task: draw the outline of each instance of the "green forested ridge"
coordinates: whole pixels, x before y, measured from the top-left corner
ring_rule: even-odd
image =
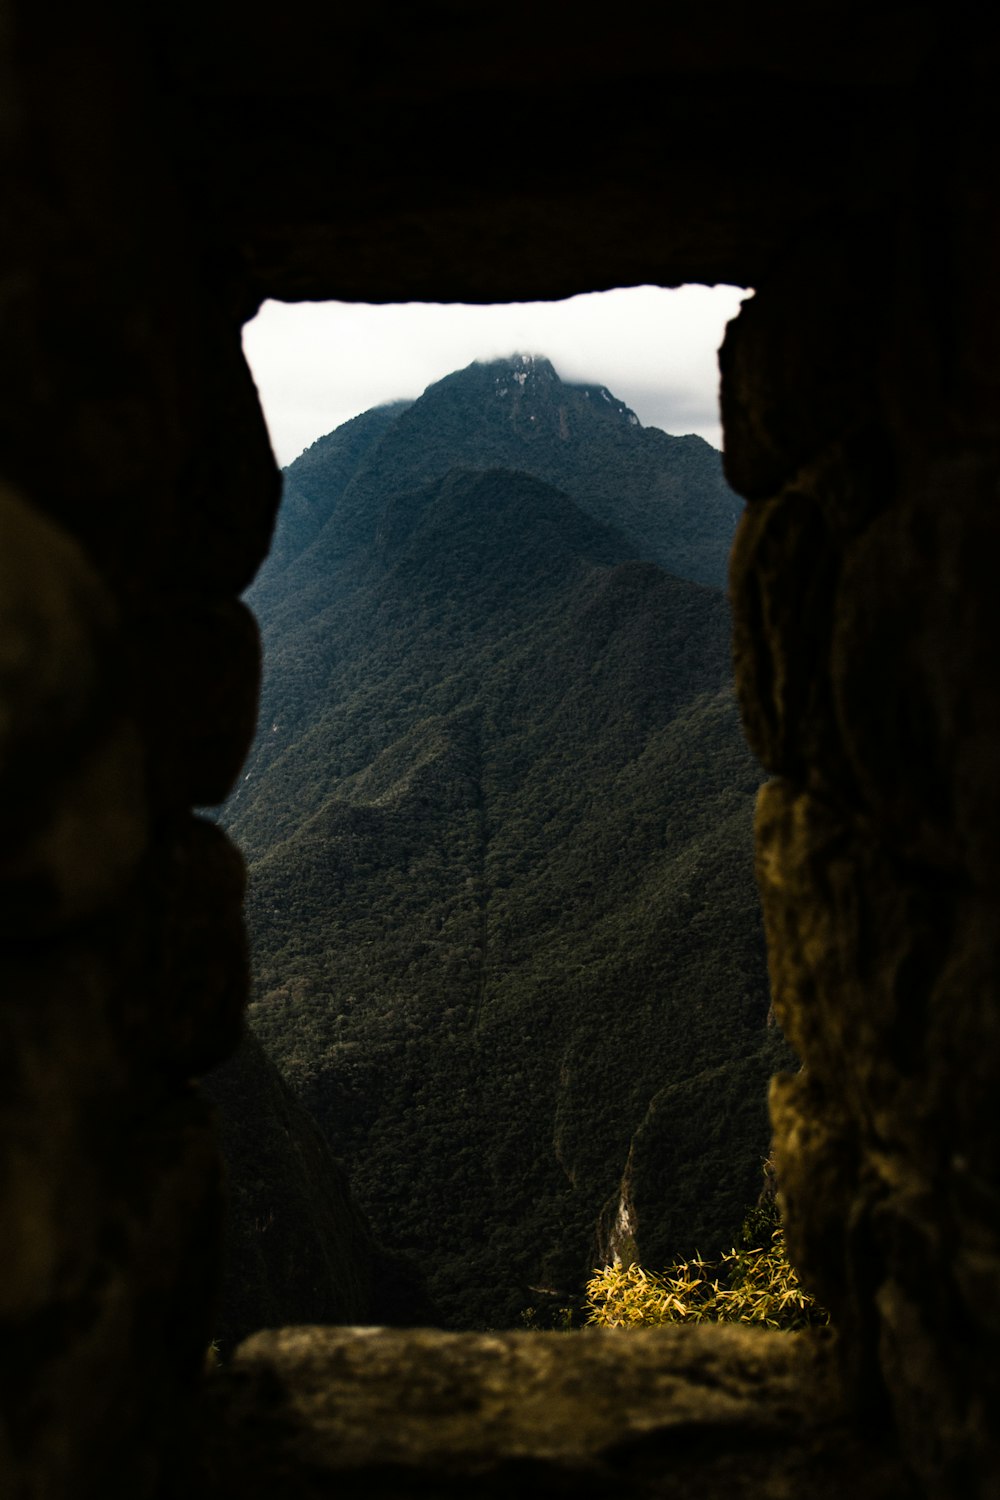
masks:
[[[717,586],[738,508],[706,443],[648,432],[602,387],[566,387],[543,359],[476,365],[433,386],[417,403],[370,412],[315,444],[285,474],[291,507],[251,600],[261,616],[267,663],[259,737],[225,819],[251,861],[249,915],[257,972],[251,1020],[294,1089],[324,1127],[383,1243],[419,1257],[447,1320],[456,1325],[513,1323],[537,1284],[578,1289],[593,1262],[598,1217],[626,1183],[645,1260],[726,1248],[756,1188],[767,1139],[764,1080],[786,1054],[769,1027],[763,943],[751,870],[751,802],[760,775],[742,741],[731,692],[726,601]]]
[[[288,601],[284,569],[291,557],[313,549],[296,582],[314,608],[322,606],[331,569],[368,548],[388,497],[408,493],[458,467],[524,471],[570,494],[585,513],[628,533],[627,555],[654,561],[680,576],[724,587],[730,542],[742,503],[724,482],[720,455],[699,436],[671,436],[655,428],[643,428],[630,410],[602,386],[564,384],[546,358],[522,356],[511,360],[477,363],[432,385],[416,403],[399,402],[373,409],[317,441],[286,470],[282,511],[272,555],[252,591],[259,612],[285,611]]]

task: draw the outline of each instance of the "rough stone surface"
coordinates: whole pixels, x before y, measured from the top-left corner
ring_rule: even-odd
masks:
[[[110,1017],[117,986],[128,977],[115,972],[114,944],[68,942],[6,956],[0,966],[0,1176],[6,1208],[0,1224],[2,1360],[0,1364],[0,1479],[4,1496],[90,1495],[99,1476],[143,1494],[156,1479],[167,1446],[182,1430],[202,1352],[201,1313],[213,1292],[212,1248],[218,1244],[218,1168],[208,1114],[192,1091],[170,1097],[141,1076],[118,1043]]]
[[[152,1495],[184,1437],[211,1328],[221,1241],[220,1165],[210,1118],[189,1080],[235,1045],[247,985],[240,859],[215,829],[190,824],[189,804],[221,798],[234,778],[253,723],[257,685],[256,634],[236,600],[266,550],[279,487],[253,385],[239,350],[239,321],[213,267],[217,252],[191,224],[171,158],[169,108],[149,73],[154,50],[114,3],[85,18],[61,4],[45,19],[20,4],[0,22],[0,167],[4,204],[0,249],[0,481],[0,1494],[13,1500]]]
[[[805,1067],[771,1089],[776,1159],[792,1256],[839,1321],[847,1380],[864,1405],[887,1400],[915,1469],[933,1496],[994,1495],[1000,1487],[1000,1460],[982,1421],[997,1392],[992,1340],[1000,1281],[995,1109],[984,1084],[998,1060],[995,904],[1000,833],[994,768],[1000,744],[995,666],[1000,627],[990,574],[996,546],[997,431],[970,393],[949,290],[909,265],[906,307],[890,300],[861,328],[835,273],[821,317],[805,309],[799,268],[781,268],[730,328],[722,361],[729,467],[752,497],[732,559],[737,677],[748,735],[774,779],[760,794],[757,823],[758,864],[776,1014]],[[959,256],[969,225],[956,200],[935,248]],[[795,319],[812,338],[808,371],[788,344]],[[874,218],[863,242],[886,246],[892,233]],[[976,443],[968,440],[966,400],[978,407]],[[768,376],[759,388],[748,372],[759,366]],[[911,348],[911,367],[900,366],[900,346]]]
[[[4,783],[0,793],[0,931],[23,937],[90,914],[127,887],[145,847],[147,834],[141,747],[133,726],[121,717],[114,606],[73,539],[10,491],[1,491],[0,500],[0,758]]]
[[[246,877],[242,858],[218,827],[204,819],[188,816],[163,823],[155,852],[145,863],[142,883],[136,894],[128,940],[129,960],[148,977],[144,990],[120,1017],[123,1033],[138,1059],[183,1083],[214,1066],[233,1051],[240,1037],[249,973],[249,959],[241,909]],[[150,1025],[151,1013],[157,1020],[155,1030]]]
[[[739,1328],[484,1335],[306,1327],[257,1334],[209,1389],[213,1430],[204,1484],[214,1494],[235,1482],[243,1496],[379,1495],[387,1500],[425,1494],[495,1496],[517,1492],[532,1496],[605,1494],[708,1500],[720,1494],[764,1500],[800,1494],[839,1500],[848,1488],[865,1500],[904,1500],[915,1491],[897,1458],[854,1434],[846,1422],[829,1341]]]
[[[164,599],[157,616],[136,619],[130,639],[139,710],[151,749],[149,772],[161,801],[181,808],[221,804],[233,787],[253,737],[260,672],[260,645],[256,622],[244,604],[231,600],[209,602],[184,597]]]

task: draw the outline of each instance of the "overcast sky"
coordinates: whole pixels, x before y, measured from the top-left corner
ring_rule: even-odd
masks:
[[[244,347],[260,394],[278,463],[286,466],[309,444],[357,414],[388,400],[419,396],[429,384],[473,361],[529,352],[548,356],[562,379],[602,384],[634,410],[642,423],[678,434],[697,433],[721,448],[716,355],[727,321],[735,315],[746,292],[732,287],[690,286],[675,290],[647,287],[582,295],[563,302],[484,306],[417,304],[382,306],[339,303],[266,304],[244,331]]]

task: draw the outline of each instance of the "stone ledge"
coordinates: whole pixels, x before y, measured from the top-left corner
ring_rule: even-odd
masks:
[[[837,1393],[832,1338],[717,1326],[633,1331],[593,1330],[568,1334],[452,1334],[435,1331],[306,1327],[259,1332],[241,1346],[230,1366],[209,1379],[203,1482],[205,1494],[304,1500],[324,1495],[402,1500],[417,1496],[508,1496],[515,1485],[521,1497],[607,1495],[685,1500],[789,1500],[800,1495],[815,1500],[903,1500],[914,1493],[897,1458],[870,1445],[851,1427]]]

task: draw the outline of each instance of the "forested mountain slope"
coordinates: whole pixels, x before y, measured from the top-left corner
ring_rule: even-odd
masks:
[[[310,1322],[370,1324],[426,1322],[436,1316],[413,1264],[378,1247],[351,1193],[343,1166],[333,1157],[316,1124],[285,1083],[252,1031],[247,1032],[236,1054],[205,1081],[205,1091],[216,1107],[221,1147],[226,1164],[225,1272],[215,1322],[215,1346],[224,1360],[242,1340],[260,1328]]]
[[[294,1089],[323,1125],[384,1245],[419,1256],[436,1301],[454,1325],[510,1323],[539,1284],[572,1291],[590,1266],[601,1207],[618,1197],[626,1162],[638,1241],[709,1253],[730,1236],[755,1189],[767,1141],[765,1081],[786,1053],[769,1026],[763,944],[751,871],[751,804],[759,773],[743,744],[730,691],[727,610],[719,588],[668,574],[656,559],[694,557],[691,572],[719,572],[738,506],[708,467],[686,495],[679,464],[668,487],[662,458],[693,442],[646,432],[607,391],[562,385],[547,361],[516,359],[459,371],[411,405],[370,412],[314,445],[285,475],[292,505],[252,599],[261,617],[268,671],[258,743],[225,817],[251,863],[249,910],[257,973],[252,1022]],[[685,1131],[664,1100],[688,1099]],[[656,1119],[673,1120],[672,1136],[658,1140]],[[692,1080],[712,1077],[704,1105]]]

